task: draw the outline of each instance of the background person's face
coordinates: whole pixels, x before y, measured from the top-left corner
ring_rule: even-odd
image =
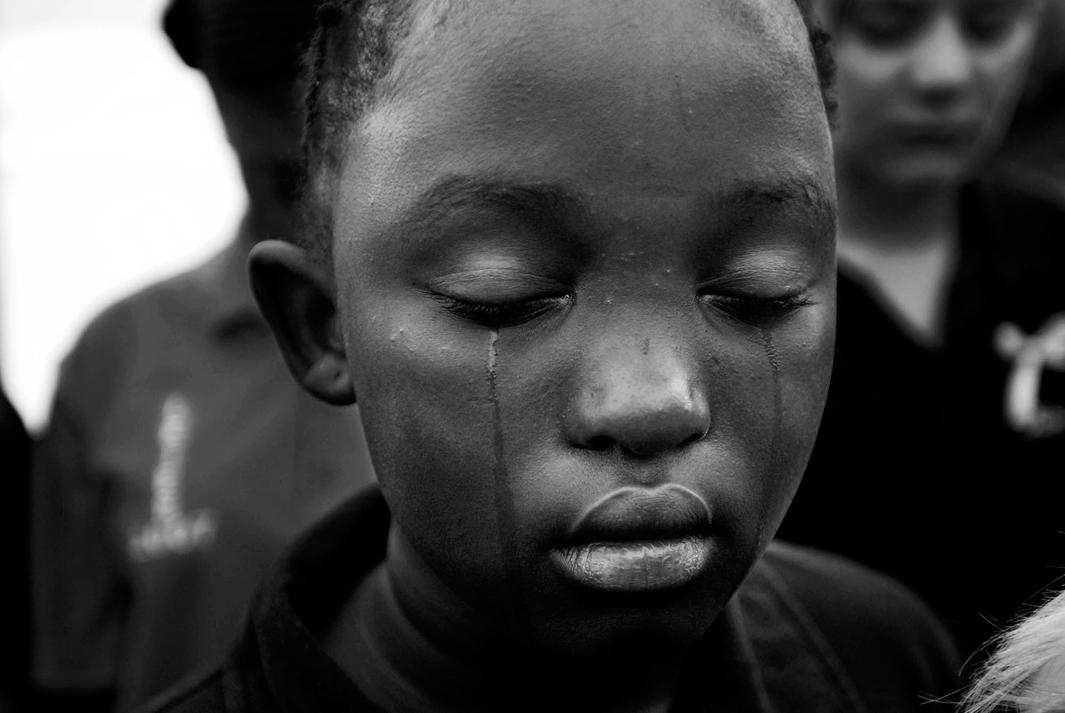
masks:
[[[838,71],[839,127],[834,133],[836,155],[844,174],[906,189],[941,186],[956,187],[999,142],[1009,122],[1025,80],[1035,40],[1039,11],[1034,0],[851,0],[833,30]]]
[[[419,44],[401,58],[400,89],[359,123],[346,158],[335,203],[334,250],[339,316],[376,470],[402,536],[396,552],[508,634],[559,656],[655,658],[699,637],[771,537],[798,483],[817,428],[829,375],[834,318],[833,181],[828,130],[804,30],[790,0],[773,3],[679,1],[665,14],[657,2],[518,1],[502,5],[486,0],[422,22],[414,31]],[[625,580],[614,590],[574,579],[556,557],[584,512],[623,487],[645,494],[667,484],[697,495],[711,511],[706,561],[680,585],[663,585],[648,568],[649,587]],[[625,527],[640,516],[630,512],[607,523]]]
[[[301,82],[293,78],[289,82],[234,89],[216,83],[212,86],[226,130],[228,140],[237,154],[254,217],[270,228],[270,233],[259,237],[282,237],[293,234],[302,172],[301,142],[302,118]]]

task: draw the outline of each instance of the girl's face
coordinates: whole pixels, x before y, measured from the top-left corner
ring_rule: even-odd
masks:
[[[418,579],[514,638],[566,658],[656,656],[702,634],[772,536],[799,482],[819,421],[830,369],[834,316],[834,190],[829,135],[804,28],[791,0],[743,3],[683,0],[663,14],[656,0],[616,3],[564,0],[475,1],[444,11],[424,10],[399,58],[397,86],[354,127],[335,196],[334,247],[338,318],[377,473],[399,532],[390,556]]]
[[[957,186],[970,174],[977,163],[997,146],[1011,117],[1028,71],[1040,12],[1038,0],[850,0],[843,3],[833,27],[838,68],[837,87],[840,110],[838,129],[834,133],[836,155],[844,176],[905,189]]]

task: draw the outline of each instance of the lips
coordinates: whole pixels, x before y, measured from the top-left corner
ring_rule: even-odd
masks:
[[[605,591],[632,592],[650,591],[680,586],[694,579],[705,567],[709,559],[711,512],[703,498],[684,486],[669,484],[654,489],[622,488],[611,493],[590,507],[578,520],[570,532],[565,545],[552,550],[552,559],[564,576],[578,584]]]
[[[933,146],[956,147],[966,146],[976,142],[980,135],[980,125],[973,123],[943,123],[931,122],[899,125],[896,130],[897,136],[910,143]]]

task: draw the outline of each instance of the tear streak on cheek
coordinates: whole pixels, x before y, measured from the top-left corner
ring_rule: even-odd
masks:
[[[528,637],[523,631],[526,621],[525,600],[521,586],[521,556],[516,538],[517,532],[514,513],[515,507],[513,489],[508,474],[505,459],[505,448],[501,409],[498,391],[497,371],[499,364],[499,330],[490,330],[485,370],[492,409],[493,489],[499,559],[498,565],[508,596],[503,609],[504,616],[508,618],[509,630],[527,641]]]
[[[769,329],[762,329],[761,333],[764,352],[772,373],[773,405],[773,426],[769,454],[770,464],[775,473],[786,473],[786,464],[782,463],[781,453],[782,435],[782,413],[783,409],[780,361]],[[760,531],[766,533],[766,524],[764,520],[760,525]],[[781,485],[775,482],[766,483],[766,487],[776,487]],[[763,519],[767,513],[763,509]]]
[[[773,431],[773,441],[772,446],[775,453],[780,442],[782,423],[782,396],[779,357],[773,342],[771,330],[761,329],[763,348],[772,371],[773,381],[774,414]]]

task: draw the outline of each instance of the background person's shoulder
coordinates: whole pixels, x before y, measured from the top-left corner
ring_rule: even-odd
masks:
[[[150,284],[110,304],[91,319],[61,362],[55,398],[75,410],[97,415],[111,408],[113,400],[119,398],[140,379],[169,365],[178,370],[187,366],[189,356],[202,346],[213,304],[209,270],[214,260]]]
[[[926,702],[954,695],[959,690],[961,661],[954,641],[930,608],[903,584],[856,562],[818,550],[774,542],[753,571],[751,579],[760,580],[795,618],[804,635],[834,661],[859,695],[874,711],[937,710]],[[954,709],[944,702],[944,709]]]
[[[181,272],[149,284],[111,303],[90,320],[77,341],[74,351],[96,351],[111,345],[128,351],[149,339],[160,339],[177,323],[197,324],[204,321],[203,312],[211,307],[210,281],[213,260],[201,265]]]

